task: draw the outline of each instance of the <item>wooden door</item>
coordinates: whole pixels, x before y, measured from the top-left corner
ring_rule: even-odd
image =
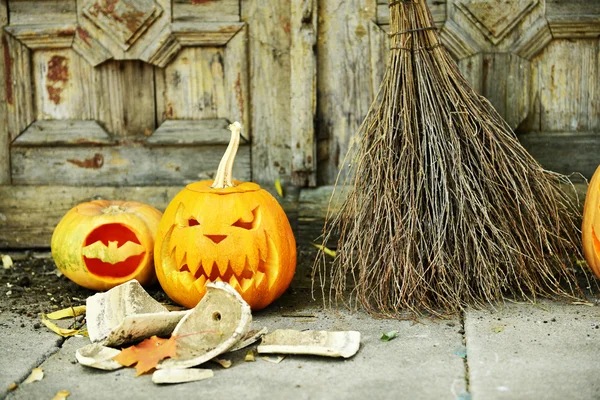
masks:
[[[92,198],[134,199],[164,208],[172,196],[188,182],[211,178],[229,140],[228,123],[239,120],[244,126],[243,139],[233,171],[238,179],[251,180],[247,24],[241,21],[239,1],[205,2],[194,0],[56,0],[49,1],[11,0],[0,3],[0,19],[3,25],[2,44],[0,122],[1,219],[0,247],[48,246],[53,227],[69,207]]]
[[[244,140],[234,168],[235,176],[270,186],[276,180],[300,186],[330,185],[335,182],[345,154],[378,89],[387,63],[388,0],[0,0],[1,48],[0,67],[0,247],[47,247],[55,224],[75,204],[95,198],[132,199],[163,207],[188,182],[212,177],[228,139],[227,124],[238,119],[244,126]],[[488,98],[518,133],[523,145],[549,169],[565,173],[578,171],[589,177],[598,164],[596,153],[600,148],[600,0],[428,0],[443,41],[472,85]]]
[[[442,41],[474,88],[487,97],[518,134],[523,145],[548,169],[564,173],[579,172],[589,178],[600,162],[597,155],[600,149],[600,0],[427,0],[441,35]],[[387,35],[389,20],[388,0],[321,0],[319,4],[318,51],[318,184],[332,184],[335,180],[353,136],[365,115],[382,78],[387,54]]]

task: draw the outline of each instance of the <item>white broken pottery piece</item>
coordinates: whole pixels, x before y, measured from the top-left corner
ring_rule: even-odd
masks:
[[[172,333],[173,336],[178,336],[177,343],[177,358],[167,359],[158,364],[157,369],[180,368],[187,368],[199,365],[227,351],[244,337],[249,329],[252,318],[250,307],[228,283],[222,282],[214,282],[206,285],[207,293],[193,310],[181,320]]]
[[[156,384],[167,384],[182,383],[202,380],[214,377],[213,371],[209,369],[199,369],[191,368],[189,369],[163,369],[155,371],[152,376],[152,381]]]
[[[125,367],[112,359],[122,351],[112,348],[103,346],[98,343],[93,343],[76,350],[76,359],[81,364],[90,367],[103,370],[115,370]]]
[[[265,336],[264,336],[261,343],[256,350],[260,353],[317,355],[331,357],[341,357],[348,358],[353,356],[358,351],[360,344],[360,332],[354,331],[317,331],[277,330]]]
[[[89,336],[92,343],[100,343],[106,346],[118,346],[130,342],[139,341],[152,336],[169,336],[177,324],[191,310],[169,312],[166,308],[150,296],[142,287],[137,280],[131,280],[113,288],[106,292],[93,295],[86,300],[86,317]]]
[[[253,330],[248,332],[245,336],[241,338],[239,342],[235,344],[232,348],[229,349],[229,352],[233,352],[242,349],[255,343],[265,335],[268,333],[268,328],[264,327],[260,330]]]

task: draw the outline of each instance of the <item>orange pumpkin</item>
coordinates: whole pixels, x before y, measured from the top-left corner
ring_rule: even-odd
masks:
[[[231,125],[232,139],[219,167],[215,181],[202,181],[190,184],[177,195],[168,206],[160,223],[155,246],[155,267],[160,284],[171,299],[182,305],[192,308],[199,302],[206,292],[205,286],[207,282],[222,281],[230,284],[254,310],[264,308],[283,294],[292,280],[296,265],[296,244],[289,222],[282,208],[274,198],[257,184],[250,182],[231,181],[233,161],[239,144],[241,125],[236,123]]]
[[[600,165],[595,172],[588,187],[584,208],[582,228],[582,238],[584,254],[587,262],[589,266],[598,278],[600,278]]]
[[[106,290],[132,279],[136,279],[143,285],[152,284],[156,279],[153,262],[154,239],[162,213],[153,207],[135,202],[97,200],[77,205],[65,215],[54,230],[51,243],[52,256],[59,270],[67,277],[79,285],[95,290]]]

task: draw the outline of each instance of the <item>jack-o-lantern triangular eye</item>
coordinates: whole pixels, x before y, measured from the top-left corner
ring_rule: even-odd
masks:
[[[232,226],[238,227],[243,229],[250,230],[256,229],[259,226],[261,217],[258,206],[252,210],[251,215],[251,219],[246,218],[242,217],[232,224]]]
[[[200,225],[200,222],[194,218],[190,218],[189,220],[188,218],[188,226],[195,226]]]

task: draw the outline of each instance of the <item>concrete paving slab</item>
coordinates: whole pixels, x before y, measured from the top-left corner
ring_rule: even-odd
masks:
[[[475,399],[493,400],[498,399],[600,399],[600,382],[598,378],[600,371],[600,307],[593,307],[543,301],[537,305],[508,303],[496,312],[484,311],[467,311],[465,321],[466,340],[470,382],[470,391]]]
[[[0,400],[7,395],[9,385],[14,382],[19,383],[29,375],[32,369],[39,365],[51,354],[57,351],[63,340],[44,326],[40,326],[39,321],[20,314],[9,312],[2,312],[0,316],[0,347],[2,351],[0,358]]]
[[[233,353],[226,357],[233,361],[232,368],[225,369],[213,363],[203,365],[213,369],[215,376],[208,380],[168,386],[158,386],[152,383],[149,375],[136,378],[134,369],[105,372],[84,367],[75,363],[75,350],[89,343],[87,339],[73,338],[67,340],[60,351],[42,364],[46,376],[42,381],[20,387],[9,395],[8,399],[50,398],[59,391],[67,389],[77,399],[120,398],[149,400],[154,398],[267,399],[456,399],[465,393],[465,372],[463,359],[454,354],[462,342],[460,321],[452,321],[415,323],[407,321],[378,320],[361,313],[342,311],[338,313],[324,311],[316,304],[300,304],[292,294],[267,310],[254,313],[253,328],[268,327],[270,331],[280,328],[326,330],[358,330],[362,333],[361,347],[357,355],[347,360],[308,356],[288,356],[279,364],[268,363],[258,355],[255,362],[243,361],[248,349]],[[389,342],[380,341],[381,333],[397,329],[399,337]],[[303,300],[311,297],[307,294],[301,294]]]

